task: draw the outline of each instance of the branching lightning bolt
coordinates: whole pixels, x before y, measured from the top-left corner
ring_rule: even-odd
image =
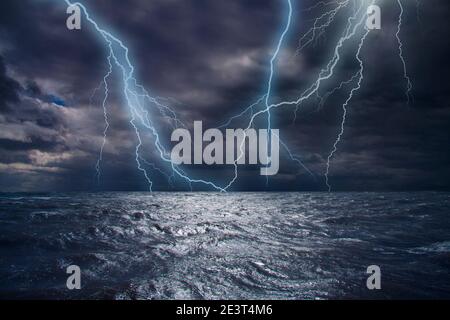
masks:
[[[160,112],[165,116],[173,116],[175,113],[168,107],[159,103],[157,99],[150,96],[143,86],[139,85],[134,76],[135,67],[131,62],[129,56],[129,50],[122,41],[98,25],[96,21],[91,17],[87,9],[82,3],[65,0],[66,4],[70,6],[75,5],[81,8],[87,20],[101,37],[109,53],[108,61],[114,61],[114,63],[122,72],[123,92],[131,117],[130,123],[134,129],[138,142],[135,149],[135,158],[138,170],[142,172],[149,185],[149,190],[152,191],[153,183],[148,172],[141,162],[140,150],[143,144],[141,131],[138,127],[143,127],[149,130],[153,137],[155,147],[162,161],[169,165],[173,172],[181,178],[185,180],[191,186],[192,183],[199,183],[207,185],[219,191],[224,191],[226,190],[210,181],[190,178],[183,170],[179,168],[172,162],[168,153],[162,145],[158,132],[150,119],[149,112],[140,104],[140,99],[145,99],[155,105]],[[100,159],[97,164],[98,176],[100,175],[100,164],[103,151],[102,147]],[[108,95],[108,90],[105,90],[105,97],[104,102],[106,102]],[[176,117],[172,117],[175,123],[179,121]],[[109,71],[105,78],[109,78]],[[110,127],[107,124],[106,128]]]
[[[358,51],[357,52],[356,57],[359,63],[360,68],[358,72],[358,78],[357,85],[351,89],[349,95],[342,106],[343,112],[342,120],[340,127],[340,131],[334,144],[333,143],[333,148],[327,158],[326,167],[326,174],[325,172],[326,184],[330,193],[331,189],[329,182],[330,163],[332,158],[337,151],[338,145],[344,133],[345,128],[345,124],[348,110],[347,109],[349,103],[352,99],[355,93],[361,88],[361,84],[364,77],[364,67],[362,59],[361,61],[360,53],[365,40],[369,32],[368,30],[362,38],[358,47]]]
[[[108,80],[113,71],[113,66],[111,61],[112,55],[110,54],[107,59],[108,61],[109,69],[108,73],[104,76],[103,80],[103,84],[105,89],[104,99],[102,104],[105,123],[105,128],[103,132],[103,139],[98,160],[96,164],[97,180],[98,183],[100,183],[101,171],[101,167],[100,169],[102,158],[103,160],[103,152],[106,144],[107,138],[107,133],[110,126],[108,119],[107,107],[106,106],[107,101],[109,93]]]

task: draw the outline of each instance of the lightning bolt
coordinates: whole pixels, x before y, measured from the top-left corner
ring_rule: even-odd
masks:
[[[104,98],[102,103],[104,119],[105,123],[105,128],[103,132],[103,139],[100,151],[98,160],[96,164],[97,180],[98,183],[100,183],[101,173],[101,163],[103,159],[103,154],[104,150],[107,140],[107,133],[110,126],[108,118],[108,114],[106,105],[108,98],[109,94],[108,79],[112,73],[113,71],[113,66],[111,61],[112,57],[111,53],[107,59],[109,67],[109,71],[108,72],[104,77],[103,79],[103,83],[105,90]]]
[[[405,93],[407,100],[409,106],[411,98],[412,83],[408,74],[407,69],[406,62],[403,53],[403,44],[400,35],[402,26],[404,10],[403,7],[401,0],[397,0],[398,6],[399,4],[400,11],[398,19],[398,25],[396,34],[396,38],[398,43],[399,57],[401,61],[403,69],[403,74],[407,85],[406,86],[406,91]]]
[[[364,69],[363,62],[360,53],[365,40],[370,30],[367,30],[360,43],[356,55],[356,59],[358,60],[360,68],[358,72],[358,81],[356,86],[352,88],[348,97],[342,106],[343,112],[339,133],[334,143],[331,151],[327,158],[326,165],[325,182],[329,192],[331,191],[331,186],[329,181],[330,165],[331,161],[338,149],[338,144],[340,143],[345,130],[345,125],[348,112],[347,108],[355,93],[360,90],[364,75],[363,76]],[[403,53],[403,44],[400,36],[402,25],[404,10],[401,0],[397,0],[400,10],[397,26],[397,31],[395,35],[397,40],[400,60],[403,68],[403,75],[406,82],[406,90],[405,94],[409,105],[411,98],[412,83],[408,74],[406,63]]]
[[[350,93],[342,106],[343,112],[339,133],[333,145],[333,148],[327,158],[326,167],[326,171],[325,175],[326,183],[329,192],[331,192],[331,186],[329,182],[330,162],[334,155],[337,151],[338,144],[339,144],[344,133],[346,120],[348,111],[347,108],[355,93],[361,88],[361,84],[363,80],[364,76],[364,65],[360,55],[361,50],[366,39],[369,33],[368,29],[360,41],[357,52],[356,57],[359,63],[360,68],[357,74],[358,76],[358,80],[356,86],[351,89]]]
[[[304,11],[311,11],[315,9],[321,5],[324,6],[328,6],[333,4],[337,6],[333,9],[324,13],[314,20],[313,26],[299,39],[296,54],[300,54],[300,52],[314,41],[318,39],[324,32],[334,21],[337,14],[349,4],[349,0],[341,2],[337,1],[331,1],[327,3],[322,1]]]
[[[152,191],[153,183],[147,170],[141,163],[142,159],[140,153],[143,143],[140,127],[147,129],[153,135],[153,143],[161,160],[169,166],[175,175],[183,179],[190,185],[193,183],[200,183],[211,187],[219,191],[225,191],[223,188],[210,181],[199,179],[192,179],[181,169],[171,162],[170,156],[161,143],[159,134],[152,122],[148,110],[144,108],[140,100],[143,99],[148,101],[160,111],[163,115],[172,119],[175,124],[179,124],[179,120],[174,116],[175,114],[169,107],[162,104],[155,98],[150,96],[143,86],[138,84],[134,74],[135,68],[129,57],[129,48],[119,39],[103,28],[92,18],[87,9],[82,3],[64,0],[68,6],[78,6],[82,11],[87,20],[99,35],[109,53],[108,62],[113,61],[116,66],[122,71],[123,95],[131,116],[130,123],[134,130],[138,142],[135,148],[135,159],[138,170],[142,172],[149,186],[149,190]],[[104,110],[106,114],[106,108],[105,106],[109,91],[105,89]],[[100,164],[102,157],[100,156],[96,167],[100,176]],[[108,72],[104,79],[109,78],[110,72]],[[104,143],[102,146],[101,155],[103,154]],[[108,123],[104,132],[109,128]],[[107,88],[107,81],[105,81],[105,88]]]
[[[267,91],[265,97],[265,104],[267,112],[267,121],[268,139],[267,156],[268,154],[267,162],[269,163],[270,156],[269,153],[271,141],[271,114],[269,106],[270,98],[272,93],[272,89],[274,74],[274,64],[277,59],[283,43],[286,36],[289,31],[291,25],[292,19],[293,8],[291,0],[287,0],[288,7],[288,11],[287,20],[283,31],[282,32],[273,55],[270,61],[270,73],[267,86]],[[266,185],[268,185],[269,180],[269,176],[266,174]]]

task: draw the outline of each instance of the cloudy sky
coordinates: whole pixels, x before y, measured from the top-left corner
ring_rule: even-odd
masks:
[[[48,191],[149,190],[142,172],[137,169],[135,158],[136,135],[129,122],[130,115],[122,95],[119,71],[109,79],[110,94],[107,101],[110,126],[101,164],[102,174],[98,182],[95,167],[102,144],[105,126],[102,105],[104,87],[96,90],[108,70],[106,46],[83,17],[81,31],[69,31],[66,27],[66,6],[62,0],[5,0],[0,2],[0,191]],[[449,49],[448,18],[450,14],[448,1],[429,0],[420,2],[403,0],[405,12],[401,34],[407,70],[413,85],[411,103],[407,103],[405,92],[406,85],[396,37],[399,8],[395,1],[382,1],[382,29],[370,32],[361,53],[364,64],[364,78],[361,89],[350,102],[345,133],[331,164],[330,181],[334,190],[450,190],[449,124],[450,120],[448,65]],[[286,17],[286,0],[172,0],[132,1],[91,0],[83,2],[100,25],[114,33],[128,46],[138,80],[154,96],[168,104],[189,128],[195,120],[202,120],[205,127],[216,127],[265,94],[271,57]],[[300,106],[294,121],[294,106],[273,111],[273,127],[279,129],[282,139],[310,171],[312,175],[282,152],[279,175],[270,178],[268,187],[257,166],[241,167],[239,173],[240,177],[231,190],[326,190],[324,178],[327,157],[339,132],[342,109],[349,88],[345,86],[321,104],[316,96]],[[354,7],[352,3],[338,15],[329,28],[307,47],[297,51],[299,40],[325,10],[333,9],[333,5],[313,7],[318,1],[294,0],[293,23],[277,59],[272,102],[294,99],[313,83],[330,59]],[[171,171],[159,161],[149,135],[141,151],[156,190],[176,190],[189,188],[180,178],[168,183],[165,175]],[[356,71],[355,47],[359,42],[357,37],[345,47],[334,78],[317,93],[322,96]],[[233,167],[190,166],[182,168],[193,178],[209,179],[220,184],[232,177]],[[163,119],[154,118],[164,143],[170,151],[170,128]],[[245,127],[248,116],[233,123],[230,127]],[[157,165],[164,175],[149,164]]]

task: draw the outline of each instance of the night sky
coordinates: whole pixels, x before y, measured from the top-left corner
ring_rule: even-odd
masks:
[[[62,0],[2,0],[0,4],[0,192],[45,191],[148,190],[147,184],[135,161],[136,138],[120,89],[120,78],[116,75],[111,78],[108,103],[110,127],[103,157],[101,180],[97,182],[95,169],[105,127],[102,105],[102,90],[94,91],[107,71],[107,51],[97,35],[83,18],[81,31],[69,31],[66,27],[66,6]],[[396,1],[379,1],[382,8],[382,29],[371,31],[361,52],[365,68],[362,86],[349,105],[346,129],[331,165],[330,180],[335,191],[356,190],[450,190],[450,139],[449,72],[449,30],[450,6],[447,1],[430,0],[424,1],[403,0],[405,11],[401,36],[407,69],[413,85],[411,103],[407,103],[405,92],[406,85],[396,37],[399,8]],[[105,0],[83,2],[99,23],[122,39],[129,48],[139,81],[155,96],[165,98],[183,122],[192,127],[193,120],[202,120],[205,128],[216,127],[264,94],[269,72],[269,62],[286,16],[286,1],[280,0],[144,0],[117,1]],[[326,159],[339,132],[343,101],[348,91],[343,90],[332,96],[321,106],[315,97],[300,106],[294,123],[294,107],[283,108],[273,113],[273,124],[292,151],[314,175],[312,176],[282,151],[279,174],[270,178],[267,186],[264,177],[259,176],[259,166],[240,167],[240,178],[231,190],[302,190],[326,191],[324,176]],[[325,33],[304,50],[297,52],[298,41],[325,9],[318,7],[308,11],[317,1],[294,0],[293,24],[277,60],[272,102],[295,98],[312,83],[329,60],[345,26],[347,15],[339,16]],[[233,166],[189,166],[183,168],[193,177],[223,182],[233,174]],[[355,47],[359,41],[353,41],[344,52],[335,79],[343,79],[356,70]],[[187,190],[187,184],[177,178],[172,187],[163,175],[153,170],[154,190]],[[164,144],[170,149],[170,127],[163,120],[157,121]],[[148,162],[159,163],[150,142],[142,150]],[[334,81],[326,84],[320,93],[324,94],[338,82]],[[236,121],[231,127],[243,127],[247,122]],[[211,190],[194,184],[194,190]]]

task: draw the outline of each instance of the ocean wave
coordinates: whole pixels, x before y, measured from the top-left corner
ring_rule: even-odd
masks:
[[[447,259],[450,249],[449,195],[445,193],[201,193],[109,193],[58,195],[1,195],[0,200],[0,280],[0,297],[7,291],[10,298],[73,298],[72,293],[65,289],[66,267],[71,264],[79,265],[83,275],[83,289],[75,297],[93,299],[105,298],[118,299],[227,299],[287,299],[372,298],[373,294],[364,288],[367,265],[379,264],[389,280],[390,289],[379,293],[377,297],[419,298],[439,287],[434,293],[440,297],[450,297],[450,276],[434,277],[435,272],[449,269]],[[28,292],[18,290],[27,283]]]

